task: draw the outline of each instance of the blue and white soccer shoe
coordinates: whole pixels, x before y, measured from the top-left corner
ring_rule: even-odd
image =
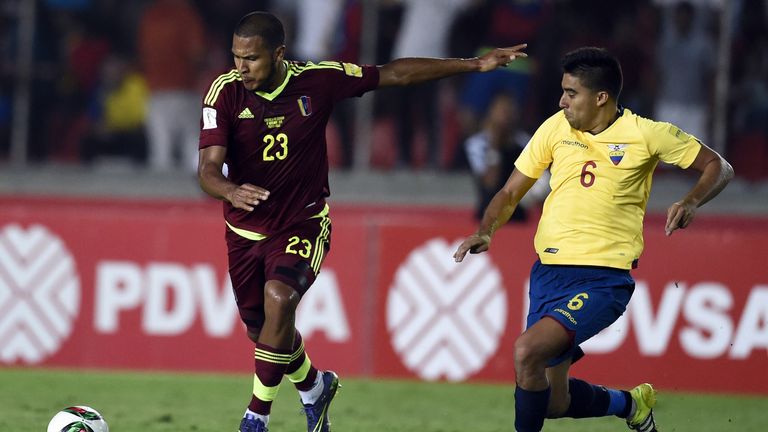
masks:
[[[321,394],[314,404],[304,404],[303,409],[307,418],[307,428],[308,432],[330,432],[330,428],[329,407],[340,385],[338,375],[332,371],[324,371],[322,378],[324,388]]]

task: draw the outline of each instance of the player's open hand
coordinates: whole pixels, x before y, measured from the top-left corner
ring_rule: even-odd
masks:
[[[491,239],[489,235],[473,234],[464,240],[459,246],[453,256],[455,262],[462,262],[467,252],[474,254],[485,252],[489,249]]]
[[[253,210],[255,206],[259,205],[261,201],[265,201],[269,196],[270,192],[265,189],[246,183],[232,190],[227,198],[228,200],[234,207],[249,211]]]
[[[667,212],[667,218],[665,228],[665,232],[667,236],[670,236],[674,230],[686,228],[693,221],[696,210],[696,206],[684,201],[679,201],[671,205]]]
[[[510,47],[502,48],[496,48],[485,54],[479,58],[480,62],[480,71],[485,72],[490,71],[502,66],[505,66],[517,58],[522,57],[527,57],[526,53],[521,51],[527,47],[527,44],[521,44]]]

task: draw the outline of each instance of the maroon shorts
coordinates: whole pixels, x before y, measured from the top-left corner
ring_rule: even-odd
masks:
[[[330,248],[331,220],[327,217],[315,217],[294,225],[289,228],[258,241],[247,239],[226,228],[226,240],[228,249],[229,271],[234,293],[241,318],[249,329],[260,329],[264,322],[264,291],[266,282],[270,280],[280,281],[292,287],[303,296],[315,280],[325,256]]]

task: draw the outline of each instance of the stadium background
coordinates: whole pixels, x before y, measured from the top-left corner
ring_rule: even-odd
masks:
[[[181,162],[164,170],[151,169],[144,158],[134,159],[133,140],[108,151],[84,154],[82,146],[105,118],[93,112],[101,93],[98,78],[112,59],[140,75],[142,65],[135,48],[141,14],[151,1],[21,0],[3,2],[0,41],[0,267],[0,363],[4,367],[247,372],[249,347],[234,317],[228,289],[219,204],[203,197],[189,168]],[[436,160],[428,155],[428,122],[416,116],[412,161],[404,163],[398,158],[397,95],[384,91],[342,104],[329,129],[334,240],[322,277],[298,318],[315,360],[349,376],[512,383],[511,346],[523,323],[526,274],[531,263],[536,207],[531,222],[506,228],[495,242],[493,252],[460,268],[450,264],[451,244],[474,229],[475,186],[463,158],[462,141],[473,129],[465,120],[467,76],[440,81],[432,90],[441,132]],[[738,177],[722,195],[702,209],[693,227],[665,239],[662,233],[663,211],[691,186],[691,177],[662,165],[654,180],[646,226],[646,251],[636,276],[642,285],[624,322],[602,335],[579,373],[609,384],[632,385],[640,379],[656,382],[662,389],[768,395],[768,159],[768,28],[765,1],[696,1],[699,29],[710,36],[718,51],[711,89],[709,143],[733,162]],[[639,113],[653,117],[654,98],[655,46],[668,24],[668,10],[676,1],[479,1],[456,15],[447,39],[448,55],[471,56],[484,46],[529,42],[530,61],[507,73],[524,107],[524,126],[529,132],[555,109],[559,91],[558,55],[584,43],[616,49],[625,67],[627,106]],[[344,2],[340,8],[327,57],[365,63],[388,62],[406,7],[397,2]],[[228,35],[237,18],[256,7],[272,8],[286,21],[290,59],[300,21],[298,10],[310,2],[230,2],[191,2],[205,26],[206,61],[200,65],[199,84],[227,65]],[[646,366],[630,370],[611,366],[639,360]],[[426,343],[413,337],[414,332],[430,335]]]

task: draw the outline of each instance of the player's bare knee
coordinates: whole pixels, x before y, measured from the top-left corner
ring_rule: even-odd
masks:
[[[521,371],[535,367],[541,363],[543,366],[541,355],[535,342],[523,336],[516,340],[514,350],[514,362],[517,370]]]
[[[292,315],[295,311],[300,300],[300,295],[291,287],[279,281],[274,283],[268,283],[265,288],[264,299],[265,305],[265,309],[268,315],[276,315],[281,316]]]

